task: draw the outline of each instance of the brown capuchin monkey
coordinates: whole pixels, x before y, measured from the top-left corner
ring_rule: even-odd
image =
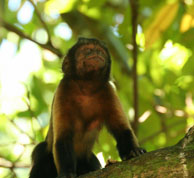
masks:
[[[103,43],[96,39],[79,38],[78,42],[69,50],[63,62],[62,67],[64,75],[56,91],[53,102],[50,125],[46,140],[36,146],[32,154],[32,168],[30,174],[30,178],[72,178],[102,168],[98,160],[92,151],[93,146],[103,125],[105,125],[116,140],[117,142],[117,149],[122,160],[126,160],[143,154],[146,150],[139,148],[137,140],[123,110],[120,102],[114,90],[109,82],[111,63],[110,55],[107,48]]]

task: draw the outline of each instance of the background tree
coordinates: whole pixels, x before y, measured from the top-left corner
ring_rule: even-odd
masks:
[[[138,79],[139,118],[134,120],[134,114],[133,95],[134,97],[132,70],[133,59],[132,54],[134,47],[132,35],[132,22],[131,1],[124,0],[12,0],[0,0],[0,7],[0,130],[0,177],[27,177],[30,165],[30,154],[34,145],[43,140],[47,131],[53,94],[62,74],[60,67],[62,59],[66,52],[76,41],[78,36],[95,37],[106,42],[112,56],[113,63],[112,68],[112,78],[116,86],[126,113],[133,124],[141,145],[149,151],[175,144],[185,135],[186,130],[194,124],[194,103],[193,98],[194,92],[193,88],[194,84],[194,61],[192,53],[194,47],[193,43],[194,19],[194,1],[190,0],[153,1],[139,1],[136,41],[138,45],[138,61],[137,65]],[[115,142],[104,129],[94,149],[102,162],[110,157],[118,161],[118,154],[113,146]]]

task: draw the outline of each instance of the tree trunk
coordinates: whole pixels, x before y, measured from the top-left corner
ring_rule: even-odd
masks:
[[[192,127],[187,133],[183,139],[179,141],[179,143],[173,146],[149,152],[139,157],[126,161],[116,163],[105,168],[101,170],[95,171],[80,177],[81,178],[132,178],[130,177],[136,178],[140,178],[138,177],[145,178],[194,178],[194,127]]]

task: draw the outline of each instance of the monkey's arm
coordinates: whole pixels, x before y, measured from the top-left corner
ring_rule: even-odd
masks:
[[[54,161],[57,169],[58,177],[62,177],[65,176],[69,178],[74,177],[75,177],[76,167],[76,161],[73,146],[72,136],[71,133],[64,133],[64,135],[58,136],[58,138],[56,137],[53,147],[53,149]]]
[[[107,111],[107,117],[105,121],[106,125],[108,129],[117,141],[117,148],[120,156],[122,160],[126,160],[140,155],[144,153],[146,151],[143,149],[139,148],[139,145],[135,135],[126,117],[119,100],[112,88],[108,88],[110,89],[109,94],[110,92],[110,98],[108,101],[110,102],[106,105],[108,106]]]
[[[69,103],[66,99],[66,97],[64,93],[64,89],[62,84],[60,84],[56,92],[55,99],[54,98],[52,117],[53,121],[51,122],[53,130],[53,140],[52,149],[54,160],[55,165],[57,170],[58,177],[69,177],[67,178],[75,177],[76,170],[76,163],[74,150],[73,145],[73,128],[71,120],[70,112],[69,107]]]
[[[55,113],[53,119],[54,119],[53,124],[53,131],[54,135],[53,142],[53,149],[52,147],[53,152],[54,162],[57,169],[58,176],[61,177],[65,176],[69,178],[74,177],[75,177],[76,169],[76,160],[73,145],[73,133],[71,129],[69,122],[68,124],[68,120],[67,116],[62,115]]]

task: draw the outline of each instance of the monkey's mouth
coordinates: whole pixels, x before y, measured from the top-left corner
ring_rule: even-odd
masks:
[[[83,61],[83,66],[85,70],[85,71],[89,72],[94,71],[98,71],[105,67],[105,61],[102,57],[98,56],[94,55],[96,56],[92,56],[88,58],[86,59],[88,60]]]
[[[88,57],[87,56],[87,60],[96,60],[100,62],[105,63],[105,58],[103,56],[97,55],[92,55]]]
[[[79,77],[82,77],[86,79],[92,79],[99,78],[102,74],[104,70],[106,67],[106,62],[107,60],[105,56],[96,53],[92,53],[87,55],[81,59],[77,61],[77,73]]]

